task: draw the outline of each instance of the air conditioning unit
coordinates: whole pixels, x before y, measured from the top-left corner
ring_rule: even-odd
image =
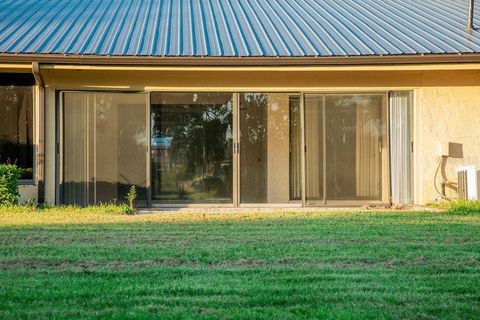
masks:
[[[458,197],[461,199],[476,200],[480,200],[480,170],[472,166],[468,166],[464,167],[460,167],[457,169],[458,183]]]

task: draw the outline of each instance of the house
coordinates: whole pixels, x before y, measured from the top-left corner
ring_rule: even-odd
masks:
[[[136,185],[139,206],[206,206],[210,207],[263,206],[334,206],[390,203],[422,205],[439,197],[457,197],[456,168],[465,165],[480,166],[480,30],[480,9],[467,0],[340,0],[271,1],[267,0],[88,0],[0,0],[0,162],[15,163],[22,168],[21,191],[22,200],[33,198],[50,203],[83,205],[123,201],[131,185]]]

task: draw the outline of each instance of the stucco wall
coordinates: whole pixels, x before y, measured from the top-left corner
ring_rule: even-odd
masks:
[[[425,87],[417,90],[417,112],[415,113],[417,121],[415,139],[418,147],[415,157],[417,162],[416,179],[417,190],[416,203],[424,203],[434,200],[437,194],[433,182],[436,169],[444,149],[448,142],[460,143],[463,147],[463,159],[448,159],[445,168],[446,177],[455,182],[457,180],[456,169],[459,165],[471,165],[480,166],[480,86],[444,86],[442,87]],[[448,194],[452,196],[457,194],[447,187]],[[437,182],[440,183],[440,177]]]

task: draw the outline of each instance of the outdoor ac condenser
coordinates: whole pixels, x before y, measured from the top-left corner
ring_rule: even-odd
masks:
[[[476,200],[480,200],[480,170],[472,166],[466,167],[460,167],[457,169],[458,183],[458,195],[460,199]]]

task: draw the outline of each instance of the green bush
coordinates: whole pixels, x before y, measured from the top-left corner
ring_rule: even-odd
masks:
[[[13,165],[0,165],[0,205],[3,206],[15,205],[18,204],[19,191],[18,186],[18,180],[21,174],[21,170],[17,166]]]

